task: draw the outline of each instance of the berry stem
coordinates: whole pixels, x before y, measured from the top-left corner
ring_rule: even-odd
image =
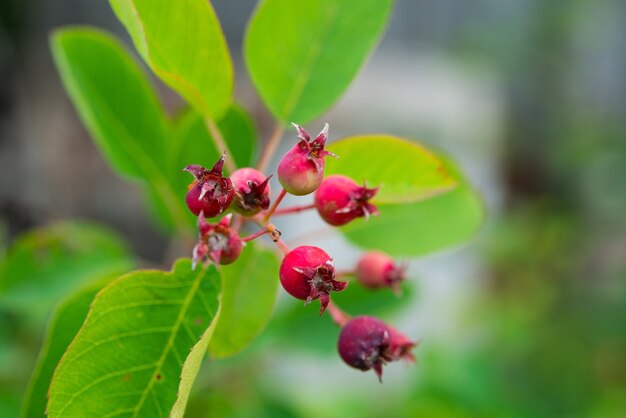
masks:
[[[232,155],[217,124],[210,118],[205,118],[205,122],[208,130],[210,134],[217,149],[226,152],[225,164],[228,172],[232,174],[237,168]]]
[[[240,239],[244,242],[248,242],[253,240],[263,235],[270,233],[270,230],[266,229],[264,229],[257,231],[257,232],[243,238]]]
[[[263,219],[265,224],[266,223],[267,223],[273,214],[276,210],[278,206],[286,195],[287,191],[283,188],[278,196],[268,211],[265,215]]]
[[[244,219],[240,214],[236,213],[235,213],[233,217],[233,220],[231,224],[231,228],[237,231],[240,229],[244,221]]]
[[[257,165],[257,169],[262,172],[266,169],[269,162],[273,156],[279,144],[284,132],[285,128],[281,122],[277,122],[271,135],[267,142],[259,159]]]
[[[283,240],[279,238],[279,239],[275,241],[276,244],[278,248],[282,251],[284,255],[286,255],[290,252],[290,248],[285,244]]]
[[[351,318],[351,316],[338,307],[332,300],[328,303],[327,309],[330,314],[332,319],[338,326],[343,327]]]
[[[290,214],[298,213],[306,210],[313,209],[316,207],[314,203],[312,203],[308,205],[303,205],[288,207],[289,208],[278,209],[274,211],[273,216],[285,215]]]

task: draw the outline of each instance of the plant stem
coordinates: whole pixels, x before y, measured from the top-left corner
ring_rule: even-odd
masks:
[[[279,238],[279,239],[275,241],[276,244],[278,248],[282,251],[284,255],[287,255],[290,251],[289,247],[285,244],[283,240]]]
[[[266,169],[278,146],[283,135],[285,128],[281,122],[277,122],[271,135],[267,142],[259,159],[257,165],[257,169],[262,172]]]
[[[275,200],[270,208],[263,218],[264,223],[267,223],[273,214],[276,210],[278,206],[286,195],[287,191],[283,188],[278,196]]]
[[[231,174],[237,169],[237,167],[234,161],[233,156],[229,149],[219,128],[213,120],[209,118],[205,118],[205,122],[208,130],[212,138],[217,149],[218,153],[226,152],[225,163],[227,171]]]
[[[288,214],[299,213],[299,212],[315,208],[316,207],[314,203],[310,203],[312,204],[306,205],[294,206],[286,208],[274,210],[273,216],[286,215]]]
[[[241,237],[241,241],[246,242],[248,242],[257,238],[263,235],[270,233],[271,232],[267,229],[263,229],[246,237],[242,238]]]
[[[343,327],[352,317],[342,310],[331,300],[328,305],[327,309],[330,314],[332,319],[338,326]]]

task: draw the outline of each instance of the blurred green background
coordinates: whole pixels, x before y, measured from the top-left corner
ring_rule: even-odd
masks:
[[[420,1],[398,0],[385,38],[347,94],[324,120],[330,122],[333,139],[352,133],[385,132],[417,138],[454,155],[484,198],[489,216],[479,234],[467,245],[410,261],[410,280],[400,301],[387,294],[373,296],[356,290],[342,303],[354,312],[375,312],[421,343],[417,351],[418,365],[393,364],[385,370],[385,383],[343,365],[334,351],[338,330],[325,317],[318,321],[298,303],[282,298],[267,331],[246,350],[232,359],[207,363],[200,376],[187,415],[193,417],[625,417],[626,413],[626,3],[618,0]],[[73,281],[88,273],[99,279],[130,270],[132,265],[165,267],[182,252],[149,221],[138,188],[116,177],[97,153],[64,93],[48,52],[47,36],[50,29],[69,24],[93,24],[127,37],[106,2],[71,0],[2,0],[0,12],[0,257],[10,244],[25,249],[25,271],[3,261],[0,268],[3,288],[23,280],[23,286],[0,305],[0,417],[16,416],[42,340],[46,319]],[[215,0],[214,5],[222,21],[237,68],[237,96],[258,120],[261,137],[267,138],[272,122],[253,91],[241,60],[242,33],[255,2]],[[306,231],[300,236],[345,255],[339,265],[348,268],[359,253],[336,237],[320,237]],[[160,91],[169,109],[175,109],[181,100],[161,86]],[[101,224],[97,227],[54,223],[75,218]],[[53,224],[53,228],[22,233]]]

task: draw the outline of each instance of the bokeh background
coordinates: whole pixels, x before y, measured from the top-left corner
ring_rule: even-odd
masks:
[[[626,3],[619,0],[418,1],[398,0],[385,38],[344,97],[324,119],[310,125],[312,131],[328,120],[332,137],[369,132],[384,132],[416,138],[453,155],[484,198],[488,216],[476,238],[464,245],[411,261],[409,294],[384,317],[421,342],[418,365],[393,364],[386,369],[385,384],[379,385],[374,376],[344,367],[334,351],[336,334],[319,331],[298,315],[292,300],[281,299],[269,328],[251,347],[233,359],[211,363],[202,372],[188,412],[190,417],[578,417],[626,417]],[[150,220],[137,187],[117,177],[98,154],[65,95],[50,56],[47,40],[50,29],[69,24],[91,24],[128,38],[105,1],[63,0],[3,0],[0,4],[0,234],[2,251],[23,232],[55,221],[77,218],[101,223],[125,238],[144,265],[166,266],[175,255],[168,239]],[[22,395],[41,343],[43,322],[26,321],[4,307],[0,312],[0,417],[18,416]],[[241,58],[242,32],[256,2],[214,0],[237,67],[237,97],[256,118],[261,139],[268,136],[272,121],[252,89]],[[286,217],[283,229],[292,243],[302,239],[328,248],[347,268],[360,253],[337,236],[316,232],[314,219],[311,230],[302,230]],[[182,102],[154,80],[165,103],[173,110]]]

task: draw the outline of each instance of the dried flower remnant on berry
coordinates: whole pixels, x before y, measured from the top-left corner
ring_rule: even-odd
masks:
[[[319,299],[321,304],[320,315],[324,312],[330,301],[330,291],[341,291],[345,289],[348,283],[335,280],[335,269],[330,256],[320,248],[312,246],[300,246],[290,251],[284,258],[280,267],[279,273],[281,284],[286,291],[293,296],[299,299],[304,300],[308,303],[315,299]]]
[[[232,214],[224,217],[217,224],[209,224],[206,220],[202,211],[198,217],[199,240],[193,250],[192,259],[192,264],[194,269],[197,264],[201,262],[211,261],[216,265],[225,265],[233,263],[241,254],[243,243],[238,234],[234,229],[230,228],[230,223]]]
[[[225,158],[225,152],[210,170],[198,165],[189,165],[183,169],[193,175],[195,179],[189,186],[188,192],[186,196],[186,203],[191,212],[197,215],[202,212],[206,218],[211,218],[220,215],[228,208],[232,201],[235,193],[232,181],[228,178],[222,175]]]
[[[268,210],[270,202],[270,190],[269,181],[272,176],[265,177],[264,173],[252,168],[241,168],[232,173],[231,177],[235,190],[235,195],[233,209],[237,212],[245,216],[250,216],[254,215],[262,210]]]
[[[324,149],[328,136],[329,125],[326,123],[323,129],[312,141],[308,132],[298,125],[293,124],[298,133],[299,142],[289,151],[283,156],[278,165],[277,173],[279,182],[288,193],[300,196],[312,193],[322,183],[324,172],[324,157],[329,156],[337,157],[336,155]]]

